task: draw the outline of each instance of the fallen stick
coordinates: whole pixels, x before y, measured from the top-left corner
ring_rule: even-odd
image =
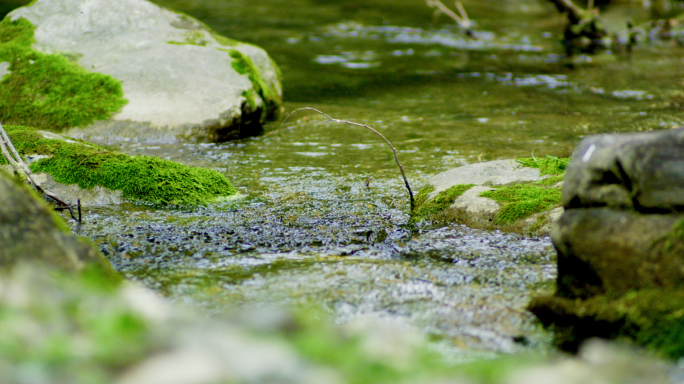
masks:
[[[397,152],[388,139],[379,132],[371,127],[365,124],[356,123],[351,121],[346,120],[342,120],[333,118],[321,111],[311,107],[302,107],[304,108],[299,108],[293,111],[287,115],[280,125],[284,124],[287,119],[292,115],[297,112],[304,110],[310,110],[318,113],[326,117],[331,122],[351,125],[361,127],[368,129],[383,139],[387,144],[393,152],[395,161],[399,167],[403,180],[408,191],[410,197],[410,201],[411,211],[413,211],[415,203],[413,194],[403,168],[398,158]]]
[[[31,185],[49,201],[56,205],[55,209],[60,210],[68,209],[73,220],[78,222],[80,229],[81,221],[81,215],[80,198],[77,205],[73,205],[69,204],[50,191],[45,189],[40,183],[33,178],[33,174],[16,149],[1,123],[0,124],[0,150],[3,156],[12,167],[17,175]],[[74,215],[72,207],[78,206],[79,216],[78,220]]]

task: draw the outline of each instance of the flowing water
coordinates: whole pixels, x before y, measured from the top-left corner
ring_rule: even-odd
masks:
[[[549,238],[526,239],[516,235],[472,230],[463,226],[408,225],[409,199],[389,149],[372,133],[356,127],[331,123],[311,112],[300,112],[281,125],[272,122],[261,136],[232,143],[155,145],[131,143],[118,148],[126,153],[152,155],[219,170],[239,189],[243,197],[191,212],[128,206],[92,209],[83,228],[120,271],[170,297],[217,312],[245,306],[310,304],[324,306],[341,323],[362,315],[407,323],[432,336],[439,345],[467,357],[494,353],[545,349],[550,338],[524,309],[530,295],[552,289],[555,276],[555,255]],[[540,1],[493,0],[463,2],[475,24],[476,39],[465,37],[447,17],[435,18],[422,0],[296,0],[188,1],[160,0],[160,4],[191,14],[226,36],[264,47],[283,69],[286,111],[312,106],[334,117],[368,124],[383,133],[396,147],[414,192],[433,174],[468,163],[525,156],[568,156],[582,137],[596,133],[664,129],[683,124],[684,113],[672,100],[684,89],[684,49],[666,43],[643,45],[633,52],[601,57],[579,57],[574,68],[567,65],[559,42],[564,22],[552,6]],[[645,10],[623,6],[605,12],[607,18],[616,22],[627,12],[643,19]]]

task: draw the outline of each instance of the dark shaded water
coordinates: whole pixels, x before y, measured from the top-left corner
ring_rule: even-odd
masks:
[[[84,230],[121,271],[172,297],[216,311],[242,306],[306,304],[324,305],[342,322],[361,315],[408,322],[437,338],[447,349],[471,355],[545,348],[549,340],[524,308],[531,294],[553,287],[555,257],[549,239],[524,239],[514,235],[482,232],[458,227],[408,226],[408,198],[389,150],[369,131],[329,123],[310,113],[299,113],[282,125],[270,124],[262,136],[232,143],[152,146],[132,144],[119,148],[127,153],[153,155],[220,170],[240,189],[244,198],[193,212],[128,207],[92,209]],[[623,54],[600,58],[581,58],[573,70],[565,64],[558,41],[564,22],[547,3],[532,1],[464,2],[476,23],[477,40],[467,38],[445,17],[435,20],[422,0],[354,1],[257,0],[188,2],[179,0],[157,2],[191,14],[226,36],[263,46],[282,67],[287,111],[310,105],[335,117],[370,124],[395,144],[415,191],[433,174],[471,162],[535,155],[568,156],[580,139],[588,134],[671,128],[684,122],[684,112],[672,106],[671,99],[682,91],[684,76],[684,50],[663,45],[639,46],[629,58]],[[622,7],[605,13],[617,23],[621,13],[630,12],[638,19],[644,11]]]

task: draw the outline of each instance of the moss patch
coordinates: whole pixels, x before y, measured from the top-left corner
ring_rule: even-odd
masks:
[[[439,193],[436,197],[429,201],[426,201],[429,194],[434,191],[434,187],[430,186],[423,187],[416,196],[415,201],[415,208],[412,213],[411,222],[417,222],[429,219],[435,216],[443,211],[453,203],[455,199],[475,185],[471,184],[468,184],[466,185],[456,185],[446,190]]]
[[[534,298],[528,307],[547,326],[553,325],[556,344],[566,350],[575,351],[582,342],[592,337],[598,337],[612,339],[626,337],[641,345],[648,347],[667,357],[679,358],[684,356],[684,289],[674,290],[655,289],[649,290],[632,291],[616,299],[604,295],[596,296],[584,301],[561,298],[552,296]]]
[[[672,250],[676,247],[682,247],[681,243],[684,243],[684,219],[680,220],[674,225],[672,230],[664,241],[664,250],[668,251]]]
[[[319,310],[304,310],[295,314],[293,331],[288,337],[291,344],[308,360],[338,372],[345,383],[360,384],[399,383],[462,382],[488,384],[504,382],[511,373],[539,362],[540,358],[532,356],[510,356],[457,365],[447,363],[442,356],[427,347],[423,343],[410,347],[397,343],[396,347],[386,348],[380,353],[374,351],[367,341],[374,329],[369,329],[365,332],[344,332]]]
[[[209,42],[205,37],[203,30],[193,30],[187,31],[184,35],[185,41],[168,41],[167,44],[180,45],[189,45],[206,46]]]
[[[500,188],[493,191],[484,191],[480,195],[494,200],[500,203],[502,207],[494,221],[494,224],[499,225],[511,224],[517,221],[528,217],[536,213],[545,211],[556,207],[560,205],[562,192],[560,188],[555,188],[536,183],[524,183]]]
[[[121,83],[110,76],[87,71],[68,58],[57,54],[43,54],[30,48],[35,41],[33,37],[35,27],[28,20],[21,18],[15,21],[6,18],[0,22],[0,62],[10,62],[9,73],[0,82],[0,121],[7,124],[18,124],[32,126],[48,130],[59,131],[76,126],[86,126],[97,120],[106,119],[123,107],[128,102],[124,99]]]
[[[562,193],[561,188],[551,187],[563,181],[565,172],[570,159],[548,156],[544,158],[519,158],[515,160],[524,166],[540,169],[540,175],[551,175],[551,177],[535,182],[527,182],[499,188],[493,191],[487,191],[480,194],[480,196],[492,199],[500,203],[502,207],[494,221],[494,225],[508,225],[537,213],[549,210],[560,206]],[[544,225],[547,218],[540,218],[528,230],[533,231]]]
[[[6,129],[16,148],[22,155],[39,154],[54,156],[31,164],[32,171],[49,173],[59,182],[67,184],[77,184],[84,189],[101,186],[111,190],[121,190],[123,197],[134,203],[162,206],[171,206],[189,207],[205,204],[219,197],[234,195],[237,191],[220,172],[207,169],[190,167],[174,162],[153,157],[139,156],[130,156],[93,147],[57,140],[48,139],[29,128],[18,126],[7,126]],[[0,159],[0,164],[6,163]]]
[[[11,366],[29,365],[40,372],[50,382],[89,383],[103,383],[112,382],[122,369],[133,365],[142,357],[155,350],[155,341],[151,332],[152,325],[121,298],[114,295],[120,284],[114,283],[99,272],[90,269],[78,274],[66,274],[23,265],[21,271],[12,277],[12,284],[22,286],[27,295],[23,302],[0,299],[0,328],[4,330],[0,336],[0,359]],[[3,382],[14,382],[10,372],[18,370],[0,373]],[[33,331],[29,331],[27,324],[31,325]]]
[[[254,89],[264,102],[266,107],[264,118],[272,118],[278,111],[282,102],[281,98],[277,94],[275,90],[273,90],[263,78],[258,68],[253,62],[250,57],[237,50],[232,49],[227,51],[232,59],[233,59],[232,66],[239,74],[247,75],[252,83]]]
[[[516,159],[517,162],[527,167],[536,168],[540,169],[540,175],[561,175],[565,173],[568,163],[569,165],[570,158],[560,158],[546,155],[546,158],[541,159],[533,157],[531,158],[520,158]]]

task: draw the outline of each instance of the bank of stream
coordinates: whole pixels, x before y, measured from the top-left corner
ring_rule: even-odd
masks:
[[[180,144],[128,143],[116,147],[125,153],[152,155],[219,170],[241,191],[242,197],[193,211],[128,206],[87,209],[82,233],[91,238],[119,271],[174,299],[189,302],[211,313],[247,306],[278,305],[321,305],[341,323],[362,315],[408,323],[431,335],[440,347],[465,357],[548,348],[550,338],[524,309],[530,295],[554,288],[555,255],[549,238],[528,239],[516,235],[429,223],[409,224],[409,199],[389,149],[374,134],[355,127],[336,125],[304,111],[282,124],[272,123],[261,136],[230,143],[184,143]],[[652,45],[637,47],[630,57],[619,54],[601,59],[585,57],[572,69],[565,64],[558,41],[564,22],[552,7],[537,1],[463,2],[476,24],[476,40],[467,38],[446,19],[434,20],[422,1],[332,1],[279,1],[271,0],[184,2],[168,0],[158,2],[198,17],[222,34],[263,46],[283,68],[286,111],[310,105],[335,117],[367,124],[381,131],[396,147],[415,191],[433,174],[472,162],[534,155],[567,157],[581,138],[594,133],[663,129],[684,124],[684,112],[670,102],[681,91],[684,74],[682,48]]]

